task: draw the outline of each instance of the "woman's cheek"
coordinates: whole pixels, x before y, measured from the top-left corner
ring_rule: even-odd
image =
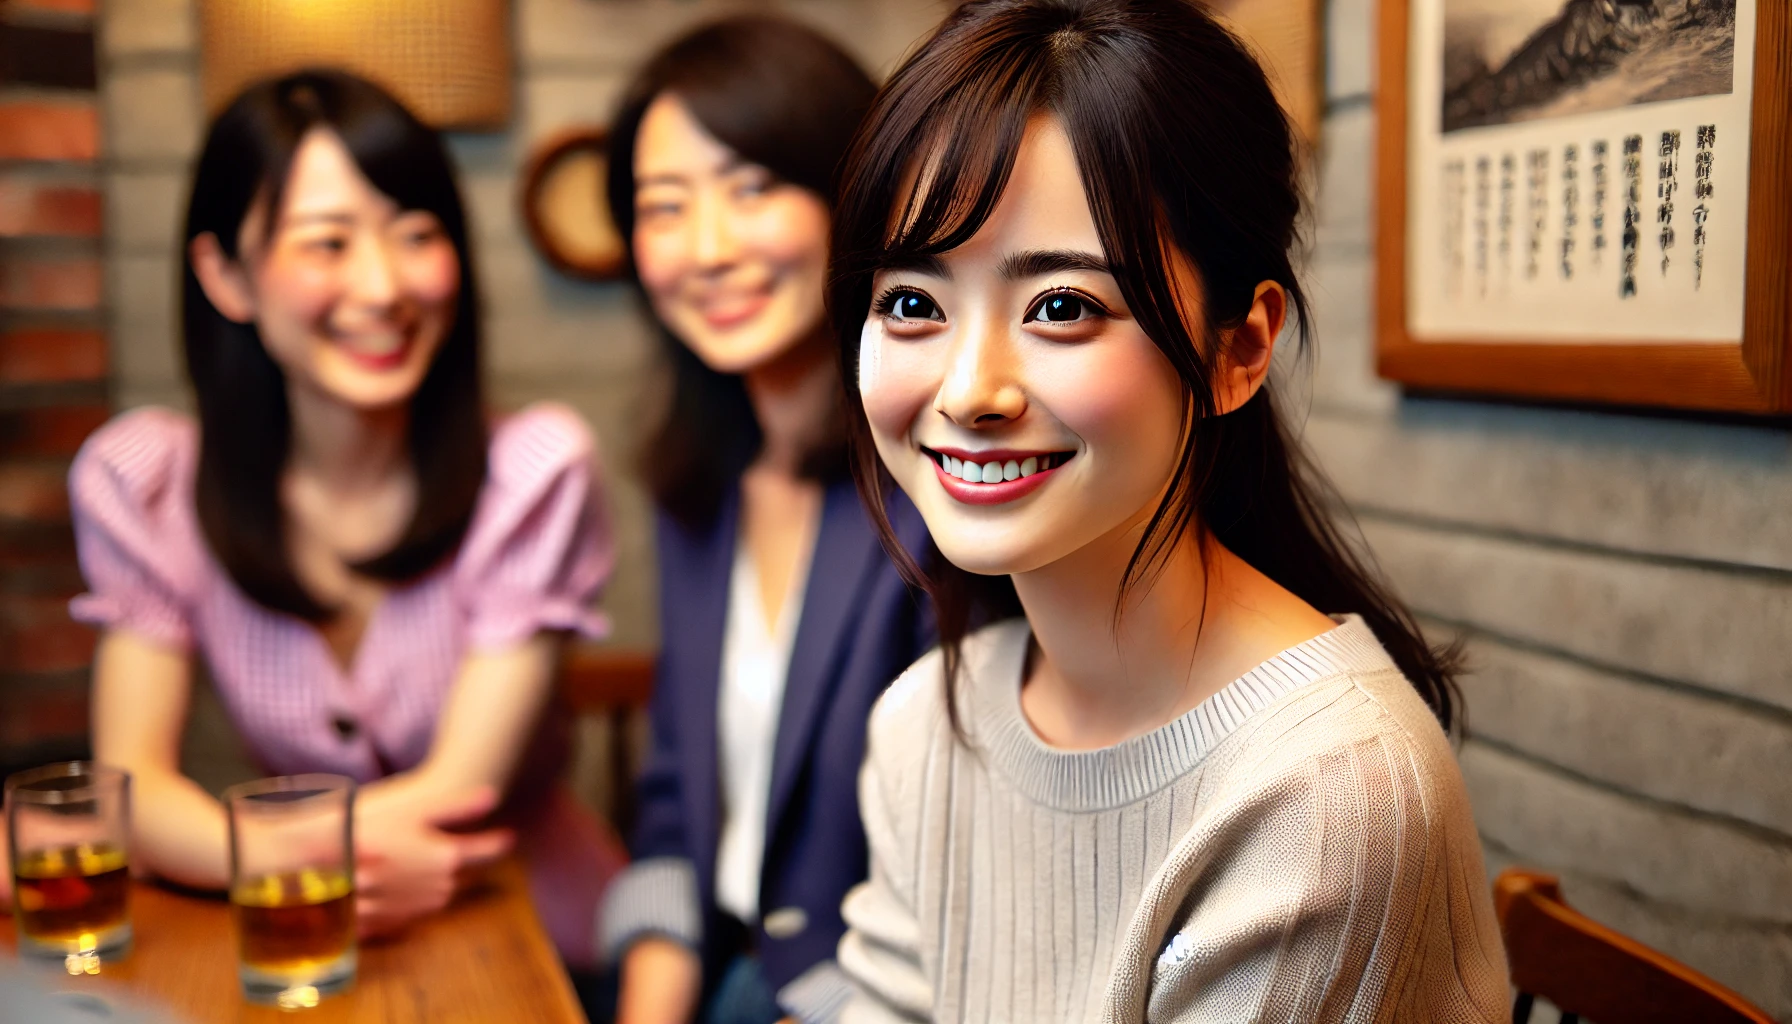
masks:
[[[312,261],[276,255],[265,263],[255,285],[259,320],[277,319],[296,322],[297,326],[306,327],[327,317],[340,297],[341,284],[334,268],[314,265]],[[269,324],[260,325],[264,334],[269,332]]]
[[[424,304],[433,305],[447,304],[456,298],[460,285],[460,271],[458,257],[451,245],[444,244],[429,249],[413,258],[406,277],[407,288],[415,299]]]
[[[682,246],[680,240],[665,233],[638,227],[634,233],[632,246],[636,269],[644,289],[653,297],[661,297],[675,285],[682,271]]]
[[[1137,334],[1104,346],[1072,351],[1090,360],[1090,366],[1062,366],[1052,382],[1052,396],[1040,395],[1078,437],[1103,451],[1102,463],[1123,476],[1113,479],[1118,494],[1138,488],[1155,494],[1172,472],[1183,425],[1183,385],[1171,363],[1145,335]]]
[[[805,268],[819,268],[825,274],[830,226],[827,206],[817,198],[801,190],[791,188],[781,190],[766,201],[758,212],[739,229],[744,247],[781,271]]]
[[[1172,455],[1179,432],[1181,384],[1174,369],[1150,341],[1141,334],[1118,345],[1112,342],[1048,349],[1028,368],[1029,392],[1061,422],[1089,444],[1155,464]]]
[[[862,329],[857,358],[857,386],[862,396],[877,386],[880,377],[882,349],[881,342],[882,333],[875,321],[868,321]]]
[[[869,321],[861,333],[858,366],[858,386],[867,416],[874,433],[884,438],[896,439],[905,435],[937,391],[939,370],[929,351],[934,347],[923,342],[899,341],[888,338],[876,321]]]

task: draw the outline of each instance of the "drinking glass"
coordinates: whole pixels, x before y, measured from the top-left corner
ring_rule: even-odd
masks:
[[[355,783],[340,775],[313,774],[262,779],[226,790],[231,842],[231,899],[239,937],[239,975],[246,998],[287,1008],[305,1007],[350,985],[356,972],[352,826]]]
[[[62,762],[14,774],[5,783],[7,830],[20,951],[25,954],[63,959],[69,973],[98,973],[101,962],[124,956],[133,941],[128,909],[129,773],[89,762]]]

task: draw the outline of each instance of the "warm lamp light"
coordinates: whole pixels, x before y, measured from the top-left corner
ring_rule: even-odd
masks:
[[[329,66],[356,73],[388,88],[427,123],[440,128],[497,128],[508,120],[511,103],[511,59],[507,0],[200,0],[204,97],[208,111],[215,114],[251,82],[308,66]]]

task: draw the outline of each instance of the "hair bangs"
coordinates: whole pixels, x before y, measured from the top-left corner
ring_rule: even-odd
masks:
[[[1038,108],[1036,82],[1018,82],[1013,90],[968,91],[948,96],[911,128],[910,136],[921,140],[895,175],[900,184],[888,207],[896,211],[881,248],[886,262],[947,253],[970,241],[987,221],[1006,190],[1027,124]]]

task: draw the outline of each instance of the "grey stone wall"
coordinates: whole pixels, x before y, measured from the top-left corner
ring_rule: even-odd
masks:
[[[1792,435],[1778,428],[1404,396],[1372,375],[1374,0],[1332,0],[1328,14],[1328,98],[1315,243],[1308,278],[1318,298],[1317,350],[1305,436],[1353,509],[1385,571],[1438,635],[1464,634],[1472,670],[1464,682],[1471,735],[1460,755],[1493,872],[1515,862],[1561,873],[1569,902],[1608,925],[1675,955],[1792,1022]]]

